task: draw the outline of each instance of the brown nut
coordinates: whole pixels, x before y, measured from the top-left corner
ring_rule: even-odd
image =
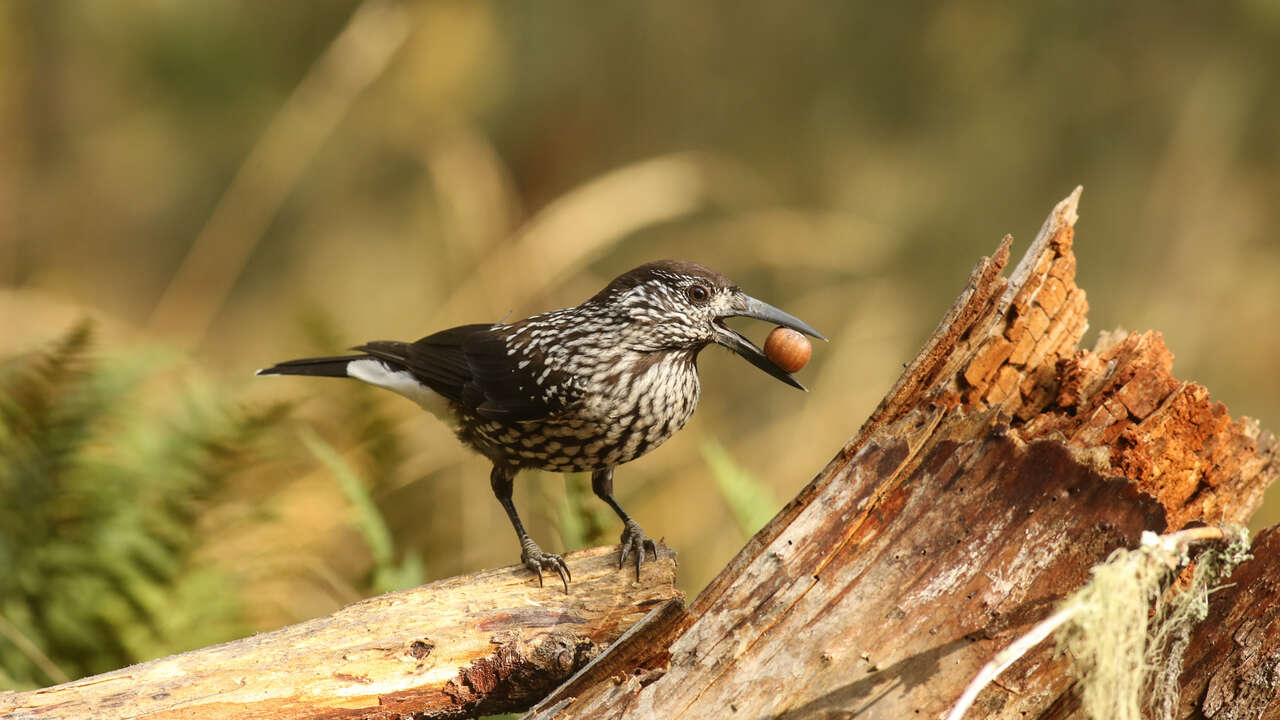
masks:
[[[764,345],[764,353],[773,363],[788,373],[793,373],[803,368],[810,359],[812,352],[812,347],[808,339],[797,331],[777,326],[768,336]]]

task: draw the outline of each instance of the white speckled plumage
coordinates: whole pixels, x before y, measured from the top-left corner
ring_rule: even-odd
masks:
[[[820,338],[820,334],[801,321],[744,294],[721,274],[691,262],[661,261],[636,268],[620,276],[580,306],[540,314],[509,324],[477,324],[450,328],[411,343],[376,341],[355,348],[361,355],[293,360],[265,369],[259,373],[351,377],[402,394],[452,425],[461,441],[492,460],[491,484],[521,540],[523,562],[541,577],[544,569],[559,573],[567,590],[568,570],[560,556],[543,552],[527,535],[511,501],[511,480],[519,469],[534,468],[555,471],[592,471],[593,490],[624,520],[622,559],[635,553],[637,577],[645,552],[656,553],[655,547],[612,496],[613,468],[658,447],[688,422],[701,396],[695,358],[711,342],[725,345],[767,373],[798,388],[802,386],[765,357],[756,346],[721,323],[725,317],[746,316],[772,321]]]

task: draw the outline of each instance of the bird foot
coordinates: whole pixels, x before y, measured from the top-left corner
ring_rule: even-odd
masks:
[[[526,538],[522,543],[522,551],[521,560],[526,567],[536,573],[541,587],[543,586],[543,570],[555,571],[559,576],[564,586],[565,593],[568,594],[568,583],[572,578],[568,567],[561,555],[544,552],[532,539]]]
[[[651,554],[654,561],[658,559],[655,542],[646,536],[639,524],[632,520],[627,520],[624,526],[624,530],[621,536],[621,549],[618,568],[622,568],[630,554],[635,554],[635,560],[636,580],[640,581],[640,572],[646,553]]]

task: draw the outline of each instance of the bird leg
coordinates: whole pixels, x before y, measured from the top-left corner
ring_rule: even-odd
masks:
[[[639,582],[641,568],[646,552],[650,553],[655,561],[657,560],[656,543],[647,537],[641,528],[622,508],[613,496],[613,467],[592,472],[592,487],[595,494],[610,506],[624,523],[624,529],[620,539],[622,545],[619,560],[619,568],[621,568],[630,554],[635,553],[636,578]]]
[[[522,549],[521,560],[524,565],[537,574],[540,586],[543,586],[543,570],[557,572],[568,594],[568,583],[572,578],[568,567],[561,555],[544,552],[525,530],[512,501],[514,472],[509,469],[495,465],[491,473],[491,486],[495,495],[506,512],[518,537]]]

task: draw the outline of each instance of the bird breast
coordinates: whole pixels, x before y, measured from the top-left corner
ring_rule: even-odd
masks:
[[[596,406],[593,413],[599,418],[624,425],[653,439],[667,437],[684,426],[696,408],[700,395],[700,386],[693,355],[689,353],[669,351],[649,353],[627,353],[612,367],[593,375],[591,385],[598,387],[598,392],[588,394],[595,398]]]
[[[653,449],[683,427],[696,408],[700,395],[700,384],[696,370],[694,353],[679,351],[650,353],[616,350],[608,362],[597,363],[591,372],[579,374],[581,398],[570,410],[539,421],[514,423],[488,422],[463,431],[464,438],[497,462],[561,472],[594,470],[623,464]]]

